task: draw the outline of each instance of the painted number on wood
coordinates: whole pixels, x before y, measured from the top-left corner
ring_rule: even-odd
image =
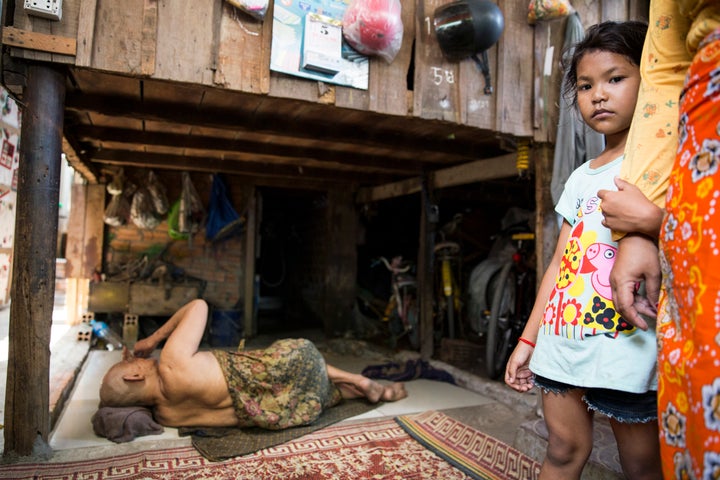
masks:
[[[432,80],[435,85],[440,86],[444,82],[449,84],[453,84],[455,82],[453,70],[444,70],[440,67],[431,67],[431,72]]]

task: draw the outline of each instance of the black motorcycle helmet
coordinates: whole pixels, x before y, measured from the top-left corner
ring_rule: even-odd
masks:
[[[458,61],[473,56],[490,48],[497,42],[504,28],[504,17],[498,6],[490,0],[457,0],[437,8],[434,13],[434,28],[439,45],[445,57],[451,61]]]

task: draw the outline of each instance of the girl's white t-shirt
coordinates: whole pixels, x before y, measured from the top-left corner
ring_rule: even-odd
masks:
[[[648,331],[639,330],[625,321],[615,309],[612,300],[609,276],[617,251],[617,243],[612,240],[611,231],[602,225],[603,216],[597,192],[601,189],[616,190],[614,179],[620,172],[622,156],[599,168],[591,169],[589,161],[577,168],[568,178],[562,195],[555,209],[572,227],[558,274],[541,322],[537,341],[530,364],[531,372],[547,378],[579,387],[605,388],[635,393],[657,390],[657,351],[654,319],[650,319]]]

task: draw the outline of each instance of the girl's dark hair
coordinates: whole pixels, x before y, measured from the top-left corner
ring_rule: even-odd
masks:
[[[563,94],[572,99],[574,105],[577,100],[577,65],[585,54],[597,51],[604,51],[622,55],[626,57],[633,63],[639,66],[641,59],[643,46],[647,30],[647,24],[639,21],[625,21],[621,22],[607,21],[589,27],[583,40],[575,44],[573,53],[571,57],[564,56],[563,65],[566,71],[563,89]]]

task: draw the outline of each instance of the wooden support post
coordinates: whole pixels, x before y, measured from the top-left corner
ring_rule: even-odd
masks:
[[[5,408],[4,453],[23,456],[48,454],[47,442],[50,428],[49,385],[50,338],[54,300],[55,276],[55,257],[57,241],[58,211],[65,88],[65,74],[58,68],[40,64],[33,64],[28,67],[28,81],[24,97],[25,109],[23,113],[18,174],[18,193],[9,333],[9,345]]]
[[[257,188],[253,185],[250,189],[247,200],[247,216],[245,230],[245,251],[244,282],[244,329],[243,338],[250,338],[256,335],[257,331],[257,323],[255,313],[255,266],[257,242],[257,210],[258,206],[257,197]]]
[[[421,194],[420,209],[420,232],[417,268],[418,289],[420,306],[420,348],[421,358],[425,360],[432,358],[434,351],[433,284],[434,277],[433,266],[433,253],[435,225],[428,220],[431,208],[433,178],[425,178]]]
[[[324,315],[323,321],[326,334],[331,337],[336,337],[345,333],[351,327],[352,312],[356,294],[357,276],[357,242],[359,222],[354,203],[354,191],[350,189],[344,189],[332,188],[327,193],[326,230],[331,240],[325,255],[325,264],[323,309]]]

